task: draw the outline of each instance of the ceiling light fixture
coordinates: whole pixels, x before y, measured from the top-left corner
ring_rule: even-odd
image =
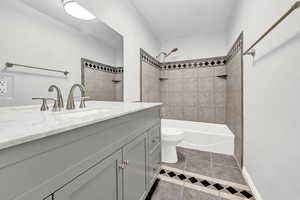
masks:
[[[83,7],[75,1],[73,0],[62,0],[63,6],[66,12],[70,15],[78,19],[85,20],[92,20],[96,19],[96,16]]]

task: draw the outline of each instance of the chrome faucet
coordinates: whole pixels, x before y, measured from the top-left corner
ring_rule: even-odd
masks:
[[[42,100],[42,105],[40,109],[40,111],[48,111],[49,109],[48,104],[47,106],[47,101],[50,100],[54,101],[53,107],[52,110],[53,112],[57,112],[59,110],[58,107],[57,100],[53,98],[32,98],[32,100]]]
[[[74,84],[72,87],[68,96],[67,104],[66,108],[67,110],[71,110],[75,109],[74,95],[73,92],[74,94],[74,90],[76,87],[80,87],[79,88],[81,92],[81,99],[79,108],[83,108],[87,107],[85,105],[85,89],[82,85],[78,84]]]
[[[61,110],[59,109],[64,108],[64,104],[62,95],[61,91],[58,86],[54,85],[51,85],[48,90],[49,92],[53,92],[54,90],[55,89],[57,93],[57,100],[56,98],[58,110]]]

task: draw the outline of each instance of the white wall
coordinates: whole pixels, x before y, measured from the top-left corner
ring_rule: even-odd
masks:
[[[0,106],[17,105],[22,105],[36,103],[40,104],[40,102],[32,102],[31,97],[54,97],[54,94],[47,93],[48,87],[52,84],[56,84],[61,87],[64,97],[66,97],[72,84],[81,82],[81,57],[85,57],[91,59],[98,60],[104,63],[114,65],[116,61],[116,54],[115,50],[88,37],[88,36],[78,32],[71,28],[54,20],[47,16],[15,0],[1,2],[0,11],[0,23],[1,27],[0,48],[0,64],[2,69],[6,61],[42,67],[48,67],[63,70],[67,69],[70,73],[68,79],[64,79],[62,75],[49,72],[47,72],[19,69],[15,69],[16,73],[0,73],[0,76],[7,75],[14,77],[14,98],[11,100],[4,100],[0,98]]]
[[[300,175],[299,171],[300,165],[300,155],[299,146],[300,136],[299,132],[300,128],[299,118],[300,108],[299,104],[300,100],[300,93],[299,89],[300,81],[299,55],[300,49],[300,28],[299,24],[300,14],[299,10],[289,17],[264,40],[256,47],[257,55],[254,60],[250,57],[245,57],[244,76],[244,83],[245,89],[244,93],[245,155],[245,166],[262,197],[266,200],[271,199],[281,200],[286,199],[299,199],[298,191],[300,187]],[[231,44],[243,29],[245,33],[245,46],[248,47],[271,25],[284,13],[288,10],[294,1],[270,0],[254,0],[250,1],[240,1],[239,12],[235,21],[232,33],[228,44]]]
[[[168,53],[172,49],[176,47],[179,49],[178,51],[167,58],[166,61],[176,61],[192,59],[205,58],[219,56],[225,56],[228,50],[227,45],[227,38],[225,34],[198,34],[196,35],[191,35],[184,37],[182,37],[163,42],[162,45],[161,51]]]
[[[122,35],[124,40],[124,101],[133,101],[140,100],[140,48],[144,49],[148,52],[154,55],[160,50],[160,43],[154,36],[147,25],[143,22],[145,21],[137,11],[135,7],[127,0],[79,0],[83,5],[94,13],[99,19],[107,24]]]

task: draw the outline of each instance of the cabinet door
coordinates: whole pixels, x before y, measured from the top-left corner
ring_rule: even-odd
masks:
[[[139,137],[129,144],[124,147],[123,152],[123,158],[125,163],[127,163],[124,169],[124,186],[123,184],[124,191],[123,196],[124,194],[124,200],[139,200],[143,199],[146,195],[147,189],[147,165],[148,159],[147,152],[147,134],[143,134],[143,135]]]
[[[121,186],[122,182],[121,170],[119,166],[121,165],[122,161],[122,152],[118,151],[103,161],[91,168],[55,193],[54,194],[54,200],[101,200],[99,199],[108,200],[122,200],[122,190]]]
[[[149,184],[149,186],[150,188],[156,179],[160,169],[161,161],[161,145],[157,146],[155,150],[149,155],[149,180],[148,178]]]

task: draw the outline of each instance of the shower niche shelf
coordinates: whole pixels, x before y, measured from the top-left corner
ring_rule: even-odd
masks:
[[[117,83],[121,82],[121,80],[112,80],[112,82]]]
[[[227,79],[228,75],[227,74],[224,74],[220,75],[215,76],[217,77]]]
[[[161,81],[168,80],[168,78],[164,77],[160,77],[159,80]]]

